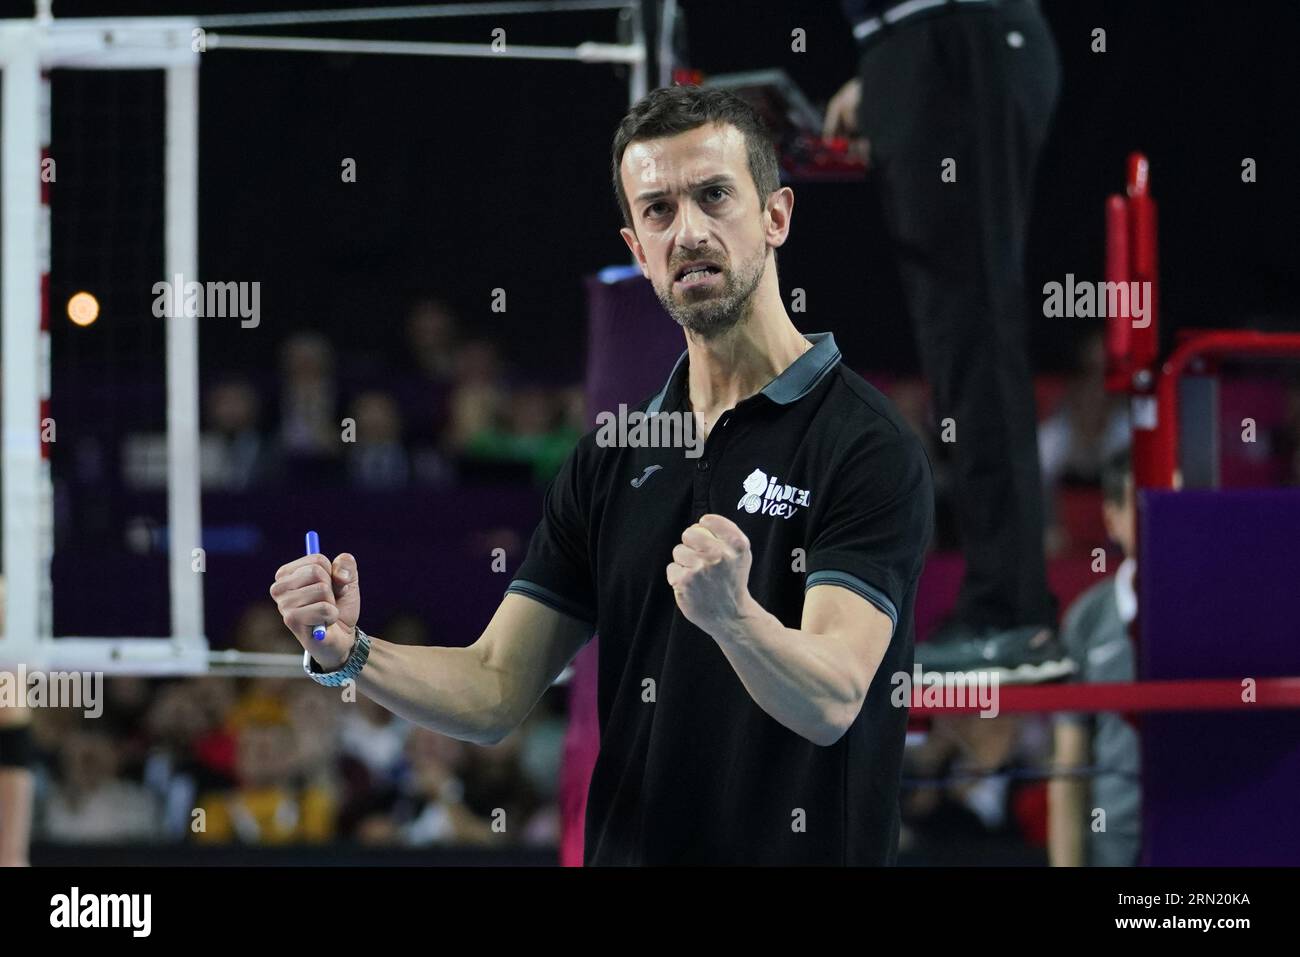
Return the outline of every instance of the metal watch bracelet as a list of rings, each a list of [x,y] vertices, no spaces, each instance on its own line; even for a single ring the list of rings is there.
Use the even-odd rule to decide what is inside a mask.
[[[356,640],[348,657],[337,670],[322,672],[308,650],[304,652],[303,667],[307,676],[320,685],[331,687],[338,687],[355,680],[367,661],[371,646],[371,639],[359,627],[355,627]]]

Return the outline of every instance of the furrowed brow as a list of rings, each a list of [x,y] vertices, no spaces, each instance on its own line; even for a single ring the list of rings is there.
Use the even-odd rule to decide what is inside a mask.
[[[716,186],[731,186],[735,180],[728,174],[719,174],[703,180],[688,187],[689,191],[693,192]],[[634,200],[637,204],[653,202],[671,195],[670,191],[662,189],[656,189],[640,192]]]

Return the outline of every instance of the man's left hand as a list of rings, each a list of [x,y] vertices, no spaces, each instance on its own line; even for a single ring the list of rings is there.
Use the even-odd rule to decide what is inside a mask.
[[[673,562],[666,567],[667,580],[685,617],[702,630],[716,638],[732,633],[754,609],[754,602],[748,590],[748,580],[752,559],[749,540],[734,522],[718,514],[706,514],[683,532],[681,543],[672,552]]]

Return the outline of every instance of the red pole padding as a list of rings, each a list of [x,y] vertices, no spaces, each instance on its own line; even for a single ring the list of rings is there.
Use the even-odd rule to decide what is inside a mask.
[[[1130,256],[1128,210],[1125,198],[1117,194],[1109,197],[1105,209],[1105,240],[1106,282],[1127,283],[1130,279]],[[1132,369],[1130,316],[1108,316],[1106,328],[1106,390],[1117,392],[1128,392],[1132,385]]]

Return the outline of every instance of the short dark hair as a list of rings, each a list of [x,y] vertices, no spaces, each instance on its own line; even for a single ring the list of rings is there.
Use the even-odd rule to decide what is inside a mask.
[[[776,147],[771,132],[757,111],[737,95],[724,90],[708,89],[693,85],[681,85],[656,89],[634,104],[620,123],[614,135],[612,153],[612,175],[614,190],[626,226],[633,228],[631,209],[621,181],[621,164],[625,151],[631,143],[680,134],[710,123],[726,123],[739,130],[745,138],[749,168],[761,205],[780,185]]]
[[[1101,471],[1101,481],[1103,501],[1120,508],[1125,502],[1127,482],[1132,478],[1131,454],[1127,448],[1113,454],[1103,463]]]

